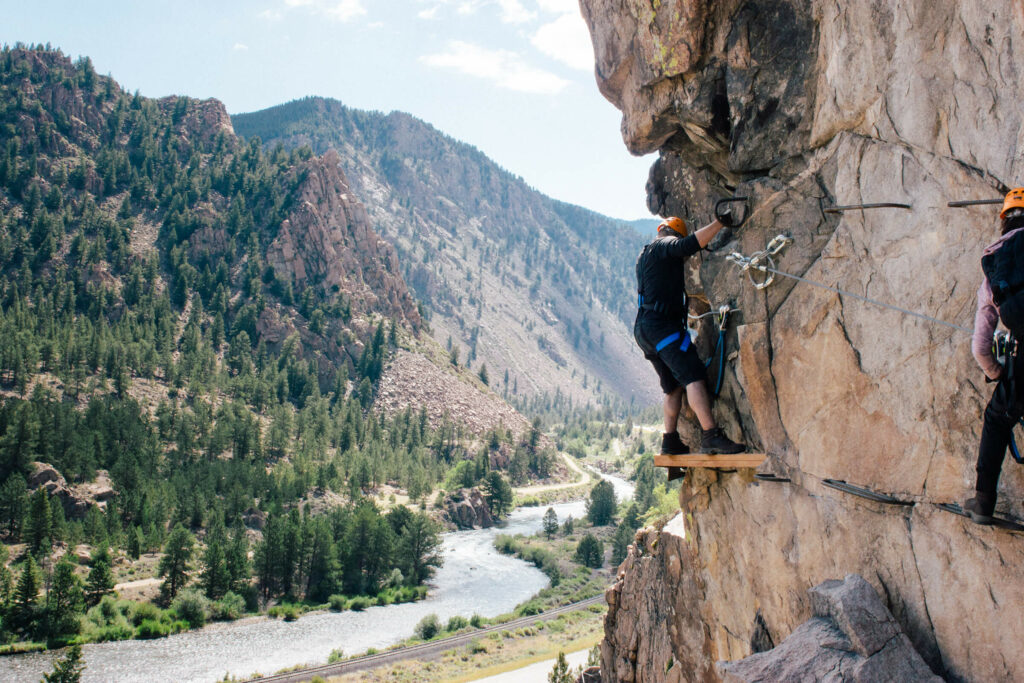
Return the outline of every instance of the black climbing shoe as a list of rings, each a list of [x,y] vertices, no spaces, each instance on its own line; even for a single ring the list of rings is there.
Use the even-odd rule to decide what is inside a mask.
[[[713,455],[719,455],[734,454],[743,452],[747,447],[743,444],[736,443],[727,438],[721,428],[716,427],[710,430],[704,430],[702,433],[701,448],[702,452]]]
[[[977,524],[987,525],[992,524],[994,520],[993,515],[995,504],[995,496],[978,491],[976,491],[976,497],[968,499],[965,503],[963,507],[964,512],[968,514],[973,522]]]
[[[668,455],[677,455],[688,454],[690,451],[688,446],[681,441],[678,432],[663,434],[660,454]]]

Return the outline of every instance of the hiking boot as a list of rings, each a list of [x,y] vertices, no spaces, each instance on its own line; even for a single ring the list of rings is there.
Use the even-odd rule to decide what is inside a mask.
[[[713,455],[720,455],[741,453],[746,449],[746,445],[733,442],[725,435],[721,428],[716,427],[710,430],[702,431],[701,450],[705,453]]]
[[[985,525],[992,524],[994,520],[993,515],[995,504],[995,495],[984,493],[976,490],[976,497],[971,498],[966,501],[963,507],[964,512],[968,514],[974,523]]]
[[[680,455],[689,453],[689,447],[681,440],[677,431],[675,432],[663,434],[661,449],[660,453],[664,455]]]

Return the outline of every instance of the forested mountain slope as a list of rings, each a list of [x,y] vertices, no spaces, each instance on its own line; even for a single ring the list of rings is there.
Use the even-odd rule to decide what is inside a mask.
[[[478,404],[499,403],[524,434],[526,423],[467,372],[451,368],[439,346],[419,335],[423,321],[397,267],[396,251],[372,230],[365,211],[352,194],[333,154],[317,157],[307,148],[269,153],[236,137],[222,103],[175,97],[153,100],[126,93],[112,79],[96,74],[87,58],[73,62],[57,50],[16,47],[0,51],[0,541],[23,542],[37,561],[82,542],[135,552],[159,551],[174,526],[224,547],[230,535],[233,566],[227,579],[206,590],[211,599],[231,589],[322,600],[333,592],[374,593],[397,568],[410,586],[423,582],[431,570],[403,539],[413,528],[423,531],[420,512],[383,515],[368,499],[386,481],[415,500],[426,496],[463,459],[461,483],[471,485],[488,477],[493,453],[521,479],[547,474],[551,456],[498,425],[477,418],[472,451],[455,414],[446,422],[437,411],[372,408],[381,378],[396,355],[415,357],[479,399]],[[18,622],[18,638],[53,636],[34,606],[9,623],[10,576],[0,560],[0,642]],[[106,469],[112,489],[98,505],[74,498],[74,486],[91,480]],[[255,537],[254,564],[245,558]]]
[[[544,196],[470,146],[447,137],[424,122],[401,112],[385,114],[351,109],[332,99],[308,98],[255,113],[232,116],[236,132],[250,139],[259,137],[270,150],[279,142],[289,149],[309,144],[316,153],[335,148],[355,192],[365,203],[375,229],[395,244],[404,276],[425,306],[433,336],[476,370],[485,365],[493,387],[518,399],[537,397],[549,404],[556,394],[582,401],[610,390],[625,398],[651,398],[651,381],[629,335],[636,304],[632,265],[644,240],[633,226]]]

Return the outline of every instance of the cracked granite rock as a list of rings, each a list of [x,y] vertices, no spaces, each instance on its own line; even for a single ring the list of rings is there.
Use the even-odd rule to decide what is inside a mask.
[[[649,208],[663,215],[683,215],[696,225],[709,220],[715,198],[735,193],[752,197],[753,216],[740,230],[725,231],[692,265],[687,287],[694,299],[740,307],[727,336],[725,384],[714,411],[728,433],[769,454],[765,470],[792,479],[788,484],[754,482],[748,474],[695,473],[680,492],[684,515],[671,525],[642,532],[611,593],[602,670],[608,681],[719,680],[714,662],[747,658],[759,642],[781,642],[811,616],[807,590],[832,577],[858,573],[872,585],[930,668],[948,680],[1024,681],[1024,656],[1013,634],[1024,631],[1024,545],[1019,536],[976,525],[938,509],[938,503],[961,501],[972,488],[981,417],[991,392],[970,354],[968,333],[778,275],[773,286],[759,291],[723,256],[735,250],[750,256],[782,232],[795,241],[774,259],[778,270],[971,329],[983,248],[999,235],[994,207],[949,209],[949,200],[993,198],[1024,182],[1024,57],[1021,52],[1024,9],[1016,2],[763,0],[580,0],[594,43],[597,81],[602,93],[622,111],[623,142],[633,153],[659,152],[647,184]],[[999,512],[1024,517],[1024,469],[1007,461],[1000,484]],[[888,507],[825,487],[823,479],[840,479],[914,504]],[[913,208],[824,213],[832,205],[898,201]],[[705,319],[697,345],[707,355],[718,331]]]
[[[906,683],[933,683],[943,680],[932,673],[871,586],[860,575],[850,574],[843,580],[828,580],[810,590],[814,617],[801,625],[776,648],[733,662],[719,662],[718,669],[725,683],[740,683],[804,681],[859,681],[870,682],[888,680]]]

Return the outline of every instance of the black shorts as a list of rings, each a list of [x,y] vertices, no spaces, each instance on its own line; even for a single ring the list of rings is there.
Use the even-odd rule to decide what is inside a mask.
[[[634,336],[646,359],[652,363],[658,375],[662,391],[666,394],[670,393],[680,386],[684,387],[692,383],[706,380],[706,369],[692,342],[688,342],[688,331],[679,323],[669,323],[659,320],[646,320],[639,318],[634,326]],[[673,339],[678,332],[678,337]]]

